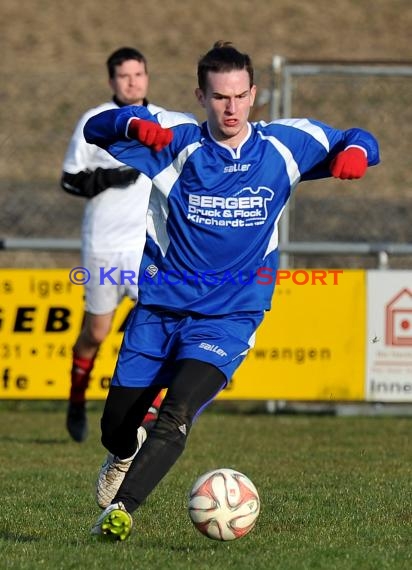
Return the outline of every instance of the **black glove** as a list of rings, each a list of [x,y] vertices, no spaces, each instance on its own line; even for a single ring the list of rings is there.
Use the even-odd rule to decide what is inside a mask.
[[[139,176],[139,172],[133,168],[126,166],[121,166],[123,167],[108,169],[98,169],[94,172],[101,171],[99,174],[100,182],[101,187],[105,187],[104,189],[111,187],[127,186],[135,182]]]
[[[117,168],[104,169],[100,167],[93,171],[86,170],[75,174],[64,172],[61,179],[61,187],[67,192],[74,195],[88,198],[92,198],[108,188],[113,187],[126,187],[134,183],[137,179],[140,173],[133,168],[126,166],[122,166]]]

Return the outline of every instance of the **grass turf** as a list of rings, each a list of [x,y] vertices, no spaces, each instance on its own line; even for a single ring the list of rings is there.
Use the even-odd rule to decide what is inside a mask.
[[[280,416],[230,413],[213,408],[203,414],[193,430],[185,453],[139,511],[134,514],[135,526],[133,534],[125,543],[105,544],[88,533],[100,511],[94,503],[94,483],[104,452],[99,442],[99,407],[93,406],[89,414],[90,436],[86,443],[76,444],[66,436],[64,408],[23,405],[19,407],[3,406],[0,410],[0,478],[1,500],[0,531],[0,568],[21,570],[88,568],[151,569],[274,569],[285,570],[408,569],[412,567],[411,418],[382,417]],[[186,512],[187,494],[191,485],[200,474],[216,467],[232,467],[246,473],[257,486],[261,498],[262,510],[255,529],[243,539],[227,543],[209,540],[194,529]]]

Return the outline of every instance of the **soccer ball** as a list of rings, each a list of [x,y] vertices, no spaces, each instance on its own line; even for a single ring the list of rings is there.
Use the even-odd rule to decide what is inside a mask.
[[[197,530],[211,539],[225,541],[233,540],[243,537],[253,529],[260,511],[260,499],[256,488],[247,476],[235,470],[228,468],[220,468],[206,473],[199,477],[194,484],[190,492],[188,509],[190,518]]]

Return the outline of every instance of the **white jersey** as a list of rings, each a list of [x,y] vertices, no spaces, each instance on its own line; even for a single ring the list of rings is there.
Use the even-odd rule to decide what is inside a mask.
[[[136,182],[127,186],[109,188],[92,198],[87,200],[85,208],[82,226],[82,243],[83,255],[87,256],[100,253],[135,251],[141,259],[146,237],[146,216],[152,183],[145,175],[141,174]],[[89,118],[101,112],[119,107],[112,101],[100,105],[87,111],[80,119],[74,131],[64,159],[63,170],[70,174],[75,174],[81,171],[93,171],[97,168],[114,168],[124,165],[105,151],[96,145],[87,143],[83,134],[83,127]],[[148,110],[154,115],[165,110],[152,104],[148,104]]]

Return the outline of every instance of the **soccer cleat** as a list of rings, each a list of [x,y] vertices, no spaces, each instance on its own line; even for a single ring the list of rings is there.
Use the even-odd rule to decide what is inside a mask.
[[[117,502],[119,503],[110,504],[99,517],[91,530],[91,534],[96,535],[109,540],[123,541],[127,539],[131,532],[133,525],[132,516],[127,511],[122,502]]]
[[[109,452],[101,467],[96,484],[96,499],[97,503],[102,509],[106,509],[110,505],[116,494],[135,456],[138,452],[146,439],[147,435],[145,428],[139,427],[137,434],[137,448],[135,453],[129,458],[125,459],[121,459]]]
[[[86,440],[88,435],[88,426],[85,403],[83,402],[79,403],[69,402],[67,413],[66,422],[66,426],[68,431],[70,435],[73,440],[80,443]]]

